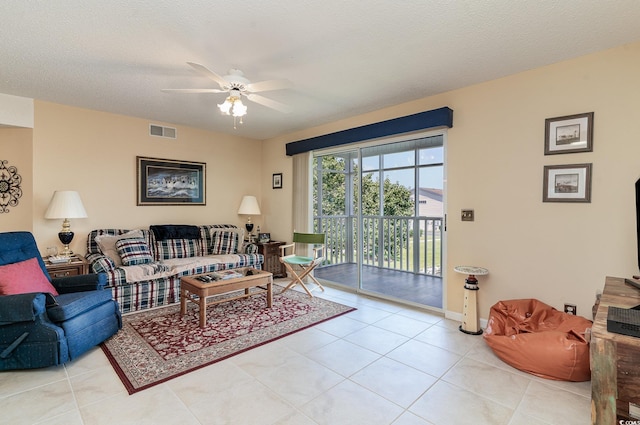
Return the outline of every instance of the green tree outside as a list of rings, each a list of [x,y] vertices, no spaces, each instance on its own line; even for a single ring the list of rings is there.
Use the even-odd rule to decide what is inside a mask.
[[[412,217],[415,212],[415,203],[408,188],[398,183],[391,182],[389,178],[385,178],[382,185],[383,202],[380,198],[380,185],[376,177],[378,173],[367,172],[362,175],[362,211],[368,225],[364,230],[367,234],[368,245],[364,247],[364,257],[372,259],[378,255],[380,245],[379,226],[381,222],[383,227],[382,231],[383,235],[396,235],[392,237],[382,237],[382,253],[384,262],[401,258],[408,239],[412,236],[406,228],[407,224],[406,220],[379,220],[380,216],[391,217]],[[350,181],[354,181],[352,210],[356,216],[358,205],[359,188],[358,185],[359,171],[355,165],[352,171],[354,178],[350,179],[347,159],[330,155],[314,159],[313,191],[314,207],[314,216],[349,216],[350,210],[347,206],[347,189]],[[318,178],[322,178],[321,197],[320,206]],[[335,249],[341,248],[332,244],[330,240],[327,247]],[[352,237],[356,242],[356,233],[354,228]],[[321,169],[318,170],[318,160],[321,160]]]

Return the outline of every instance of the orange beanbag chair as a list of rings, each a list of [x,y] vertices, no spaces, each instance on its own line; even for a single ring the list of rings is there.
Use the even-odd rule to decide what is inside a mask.
[[[585,337],[585,332],[592,326],[592,322],[582,317],[561,312],[550,306],[535,299],[500,301],[491,307],[488,325],[483,336],[489,346],[500,359],[518,369],[543,378],[570,381],[587,381],[591,379],[589,353],[589,344]]]

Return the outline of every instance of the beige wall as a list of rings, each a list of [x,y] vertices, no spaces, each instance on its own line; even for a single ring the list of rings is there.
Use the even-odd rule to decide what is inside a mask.
[[[39,101],[35,102],[33,178],[34,184],[33,207],[33,231],[42,252],[46,246],[59,245],[57,234],[61,226],[61,220],[45,220],[43,216],[54,190],[79,190],[89,218],[71,220],[71,228],[76,234],[71,246],[73,251],[85,253],[86,238],[89,231],[96,228],[145,228],[152,224],[181,224],[228,223],[242,225],[245,219],[236,214],[243,194],[253,194],[261,201],[261,142],[178,126],[176,140],[149,136],[149,120],[83,109]],[[136,156],[205,162],[207,193],[206,206],[136,206]],[[254,222],[261,224],[260,217],[255,217]],[[161,125],[171,124],[152,122]]]
[[[33,152],[32,147],[32,130],[29,128],[0,128],[0,160],[7,161],[5,167],[16,167],[17,173],[22,179],[20,186],[22,191],[22,196],[18,199],[18,203],[15,207],[7,206],[8,212],[0,213],[0,232],[11,231],[32,231],[32,203],[33,195],[32,156]]]
[[[454,127],[447,132],[447,191],[448,232],[445,311],[454,316],[462,311],[464,277],[452,271],[455,265],[476,265],[490,268],[491,275],[480,278],[479,313],[483,319],[488,316],[490,306],[497,301],[515,298],[537,298],[560,309],[566,301],[577,304],[579,314],[589,318],[596,291],[602,287],[606,275],[625,276],[637,274],[634,183],[640,176],[640,145],[635,127],[640,115],[640,43],[637,43],[461,89],[268,141],[264,145],[265,152],[282,152],[288,142],[448,105],[454,112]],[[543,165],[584,163],[593,163],[592,202],[588,204],[542,203]],[[544,120],[547,118],[594,111],[594,152],[544,156]],[[262,163],[265,170],[283,170],[285,175],[284,195],[293,196],[286,178],[291,175],[291,159],[275,153]],[[290,215],[291,203],[278,202],[264,220]],[[464,208],[475,209],[475,222],[460,222],[460,210]],[[284,224],[277,229],[280,234],[290,234],[292,229]]]
[[[264,174],[262,187],[264,215],[263,214],[264,227],[264,231],[271,233],[271,240],[290,241],[292,233],[292,188],[293,184],[292,177],[292,158],[286,156],[283,143],[268,141],[263,142],[263,161],[262,165]],[[276,173],[283,173],[282,189],[272,189],[272,176]]]

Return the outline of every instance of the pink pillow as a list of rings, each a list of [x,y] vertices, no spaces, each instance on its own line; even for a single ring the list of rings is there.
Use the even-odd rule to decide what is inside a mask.
[[[31,259],[11,264],[0,266],[0,295],[7,295],[38,292],[49,293],[55,296],[59,295],[57,291],[49,281],[43,272],[36,257]]]

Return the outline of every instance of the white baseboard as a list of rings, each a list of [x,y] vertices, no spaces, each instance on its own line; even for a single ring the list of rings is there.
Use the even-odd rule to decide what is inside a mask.
[[[445,311],[445,318],[448,319],[455,321],[462,322],[463,317],[462,313],[447,311],[449,310]],[[479,321],[480,326],[482,329],[486,328],[488,322],[487,319],[480,318]]]

